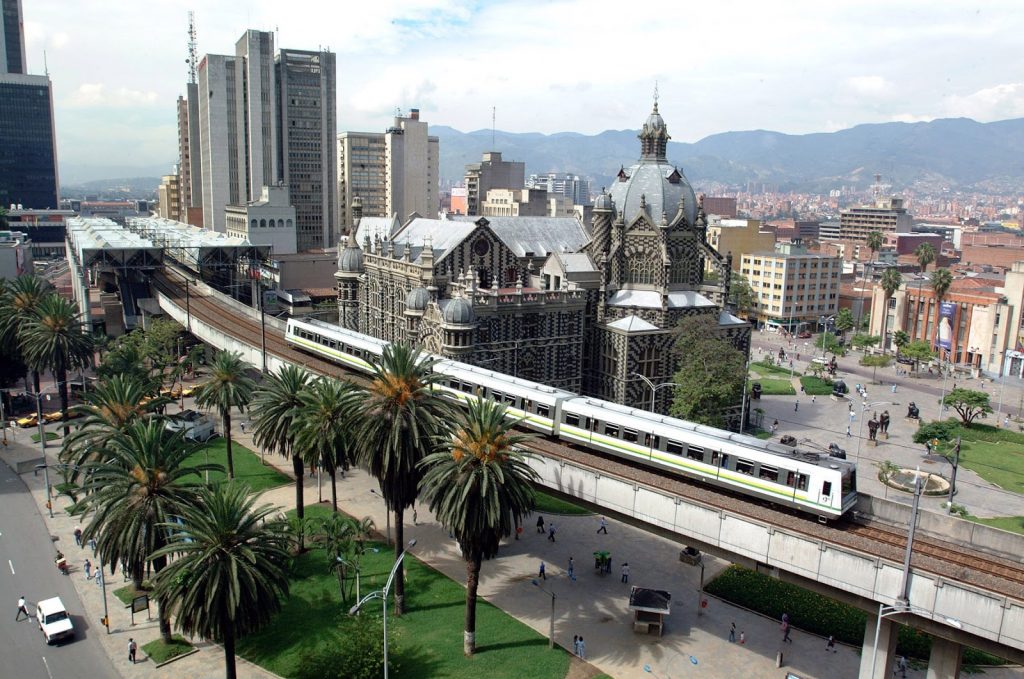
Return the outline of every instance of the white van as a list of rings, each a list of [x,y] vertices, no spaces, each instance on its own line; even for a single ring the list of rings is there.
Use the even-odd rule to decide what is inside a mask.
[[[54,597],[38,602],[36,616],[40,629],[43,633],[47,644],[52,644],[65,639],[74,638],[74,631],[72,622],[60,598]]]
[[[170,431],[183,431],[185,438],[201,442],[206,442],[215,435],[215,428],[213,418],[193,410],[187,410],[179,414],[168,417],[166,428]]]

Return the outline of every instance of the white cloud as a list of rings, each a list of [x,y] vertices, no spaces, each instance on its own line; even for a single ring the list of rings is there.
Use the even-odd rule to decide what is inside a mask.
[[[134,90],[124,87],[108,90],[103,83],[82,83],[74,93],[63,102],[68,108],[85,108],[89,107],[116,108],[151,106],[161,103],[158,94],[154,91],[144,91]]]
[[[914,123],[923,122],[929,122],[935,119],[935,116],[922,115],[918,115],[907,113],[900,113],[892,116],[889,121],[894,122]]]
[[[885,77],[877,75],[867,75],[847,78],[846,84],[848,88],[858,95],[870,97],[887,96],[893,89],[893,85]]]
[[[945,111],[949,116],[968,117],[983,122],[1024,116],[1024,83],[1016,82],[1014,83],[1005,83],[979,90],[963,96],[954,95],[947,98],[945,102]]]

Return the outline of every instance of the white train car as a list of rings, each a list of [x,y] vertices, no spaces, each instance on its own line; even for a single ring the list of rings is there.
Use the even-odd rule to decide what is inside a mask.
[[[685,476],[710,484],[733,490],[813,514],[823,520],[837,518],[853,508],[856,501],[856,466],[852,463],[822,454],[803,451],[745,436],[603,401],[578,397],[562,402],[558,432],[561,439]]]
[[[388,343],[384,341],[334,325],[313,319],[297,319],[293,318],[288,320],[285,338],[288,343],[300,349],[365,373],[373,373],[372,363],[379,359]]]

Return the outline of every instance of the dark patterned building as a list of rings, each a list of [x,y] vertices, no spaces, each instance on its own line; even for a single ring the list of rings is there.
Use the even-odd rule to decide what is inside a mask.
[[[728,295],[731,262],[707,244],[705,213],[683,173],[666,161],[668,130],[655,105],[640,134],[640,162],[620,170],[616,183],[595,201],[591,228],[572,218],[520,217],[445,217],[429,220],[415,215],[405,225],[385,218],[361,218],[339,257],[339,316],[343,326],[387,340],[409,340],[439,354],[524,378],[622,403],[650,407],[650,389],[641,376],[655,384],[671,381],[676,366],[674,329],[685,316],[709,315],[743,353],[749,352],[750,326],[721,308]],[[655,409],[665,413],[673,397],[667,390],[657,390]],[[704,283],[705,263],[722,282]]]

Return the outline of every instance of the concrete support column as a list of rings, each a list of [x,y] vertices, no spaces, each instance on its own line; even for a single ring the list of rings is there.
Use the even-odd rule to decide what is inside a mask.
[[[958,679],[960,672],[962,649],[960,644],[944,639],[934,637],[933,639],[926,677],[928,679]]]
[[[888,619],[882,619],[879,630],[877,655],[874,651],[874,642],[878,618],[877,614],[868,613],[865,627],[864,642],[861,655],[861,660],[858,679],[890,679],[895,657],[895,650],[898,626]],[[875,654],[875,665],[872,673],[872,658]]]

